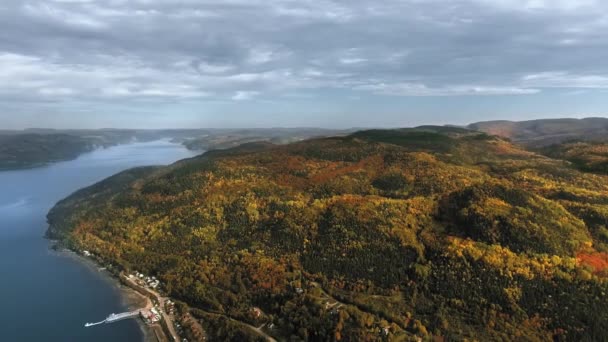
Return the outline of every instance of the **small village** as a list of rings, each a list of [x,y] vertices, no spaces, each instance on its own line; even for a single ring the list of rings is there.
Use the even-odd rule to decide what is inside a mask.
[[[156,309],[158,308],[152,308],[148,310],[142,310],[140,311],[140,315],[144,322],[148,325],[150,325],[159,322],[161,319],[161,313]]]
[[[148,298],[149,304],[144,308],[138,310],[117,315],[113,314],[104,322],[109,323],[121,319],[133,317],[134,314],[140,318],[147,326],[150,326],[158,341],[164,341],[163,334],[171,341],[189,342],[186,338],[180,337],[184,335],[184,329],[175,319],[175,302],[168,298],[162,296],[159,292],[161,289],[161,281],[154,276],[150,276],[140,272],[136,271],[128,274],[121,274],[120,277],[124,283],[138,292]],[[87,258],[100,262],[96,255],[87,250],[81,250],[80,254]],[[107,266],[99,268],[100,271],[112,268],[112,264]],[[100,323],[88,324],[85,326],[92,326]]]
[[[161,296],[162,288],[162,282],[155,276],[151,276],[138,271],[126,274],[120,276],[126,284],[149,299],[149,305],[142,309],[135,311],[145,324],[151,328],[157,336],[157,341],[165,341],[159,335],[164,335],[170,338],[173,337],[173,341],[188,342],[188,339],[184,338],[185,332],[184,327],[176,320],[175,313],[176,315],[175,302],[168,298]],[[343,308],[344,304],[325,292],[321,286],[315,282],[308,282],[305,287],[308,291],[303,288],[299,283],[292,285],[292,290],[298,295],[303,295],[307,292],[310,291],[320,299],[322,307],[332,315],[338,315]],[[270,341],[274,341],[274,339],[266,333],[275,329],[275,324],[271,321],[266,321],[266,314],[258,307],[251,307],[251,316],[259,324],[257,327],[241,321],[235,321],[246,326],[252,330],[265,337]],[[380,328],[380,335],[389,336],[391,332],[389,327],[385,326]],[[90,258],[95,258],[94,254],[84,249],[81,254]],[[203,340],[207,339],[204,332],[201,335]]]
[[[137,284],[143,287],[152,289],[156,290],[159,286],[160,282],[156,277],[152,276],[152,277],[144,275],[143,273],[135,272],[134,274],[130,274],[129,273],[128,278],[132,280]]]

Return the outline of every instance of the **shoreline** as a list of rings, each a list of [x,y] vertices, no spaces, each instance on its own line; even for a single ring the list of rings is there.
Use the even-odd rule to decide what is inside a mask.
[[[91,145],[90,147],[80,151],[73,155],[56,159],[33,161],[24,162],[22,163],[8,164],[2,160],[0,160],[0,172],[28,171],[51,166],[58,163],[74,161],[85,155],[99,150],[103,150],[114,147],[136,143],[145,143],[157,141],[167,141],[173,144],[178,145],[191,152],[200,153],[206,152],[204,150],[187,148],[184,142],[174,141],[169,137],[163,137],[158,139],[142,140],[135,139],[128,141],[122,141],[96,145]]]
[[[93,260],[85,257],[71,250],[63,248],[56,250],[53,249],[51,244],[48,249],[53,253],[61,257],[69,258],[81,264],[91,272],[98,274],[100,278],[115,289],[120,296],[121,304],[131,311],[140,309],[146,306],[148,298],[131,288],[121,283],[119,279],[109,272],[105,270],[99,270],[102,266]],[[155,334],[152,328],[148,326],[140,319],[136,318],[137,325],[142,333],[142,342],[157,342]]]

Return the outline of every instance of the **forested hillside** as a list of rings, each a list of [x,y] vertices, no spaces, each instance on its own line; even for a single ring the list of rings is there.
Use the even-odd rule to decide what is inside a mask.
[[[526,151],[500,138],[464,129],[428,126],[415,129],[362,131],[345,137],[317,139],[279,146],[267,143],[249,144],[233,149],[212,152],[162,168],[149,168],[127,171],[63,200],[49,214],[49,236],[75,249],[86,249],[121,268],[156,275],[171,296],[187,303],[212,340],[259,340],[262,336],[236,322],[247,322],[279,340],[401,341],[420,340],[599,341],[608,339],[608,228],[608,176],[582,172],[570,163]]]
[[[604,174],[608,174],[608,143],[604,142],[594,142],[574,141],[561,144],[553,145],[545,147],[539,150],[541,153],[554,158],[563,159],[573,163],[574,166],[583,171]]]

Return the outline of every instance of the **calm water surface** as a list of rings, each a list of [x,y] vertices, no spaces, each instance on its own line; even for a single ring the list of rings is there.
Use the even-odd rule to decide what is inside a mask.
[[[134,319],[106,325],[84,328],[84,323],[102,320],[110,313],[125,311],[119,292],[103,275],[69,257],[49,250],[49,243],[42,238],[47,228],[46,213],[58,200],[83,187],[94,183],[125,169],[137,166],[168,164],[195,154],[179,145],[164,141],[128,144],[99,150],[83,155],[76,160],[57,163],[46,167],[27,170],[0,172],[0,341],[140,341],[143,335]]]

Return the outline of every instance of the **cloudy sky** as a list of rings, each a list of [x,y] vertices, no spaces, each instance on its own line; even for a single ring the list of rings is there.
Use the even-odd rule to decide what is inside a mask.
[[[608,115],[608,2],[596,0],[206,0],[0,0],[0,128],[45,127],[251,127],[294,126],[355,127],[368,126],[407,126],[430,123],[463,123],[500,118],[514,120],[547,117]]]

